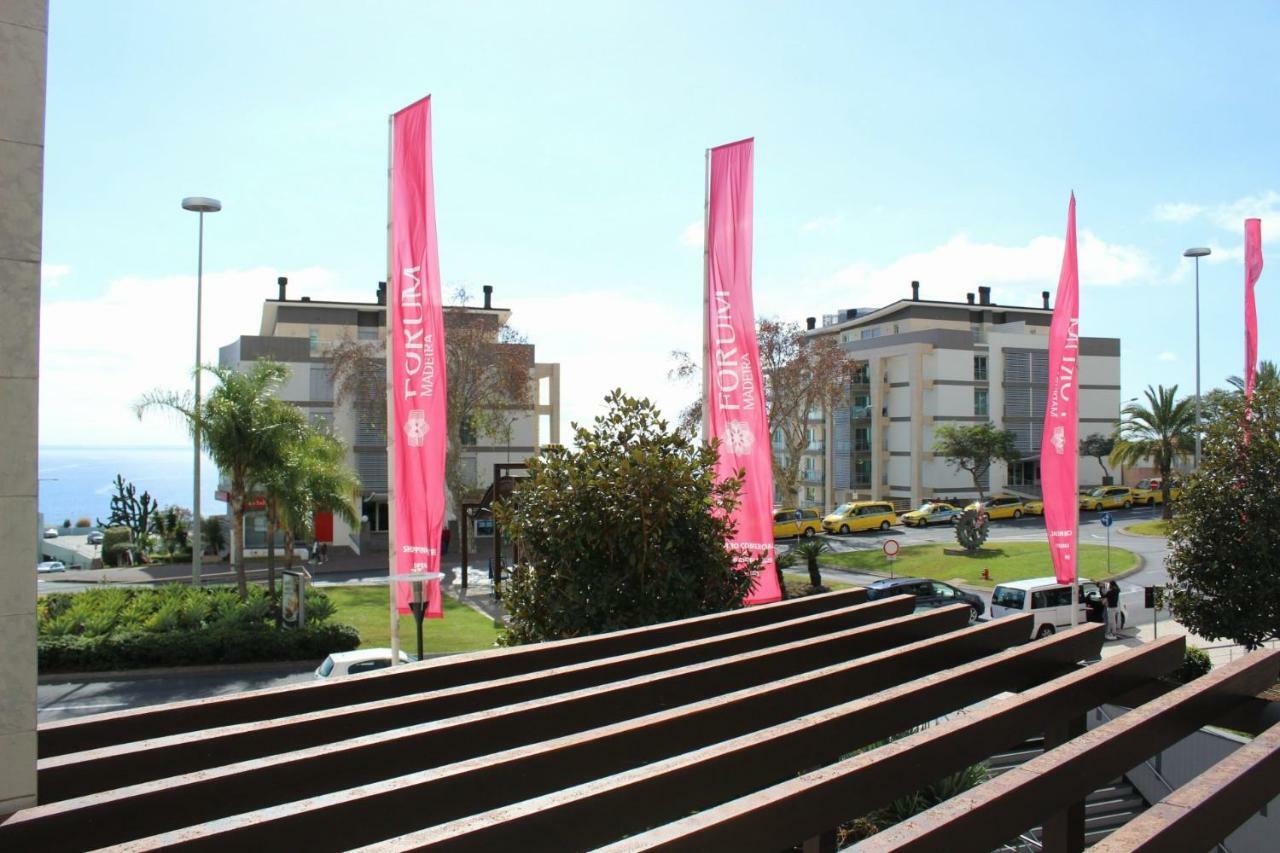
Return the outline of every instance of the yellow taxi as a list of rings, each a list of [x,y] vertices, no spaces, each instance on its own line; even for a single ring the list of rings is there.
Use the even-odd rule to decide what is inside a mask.
[[[823,519],[823,528],[829,533],[846,533],[878,529],[886,530],[899,522],[892,504],[886,501],[848,502],[841,505]]]
[[[1094,489],[1089,495],[1079,497],[1079,509],[1098,511],[1109,509],[1130,509],[1134,503],[1133,491],[1129,487],[1121,486],[1105,486]]]
[[[788,508],[774,509],[773,520],[773,535],[774,539],[802,537],[810,538],[823,530],[821,511],[812,508],[800,510]]]
[[[1162,478],[1157,477],[1142,480],[1133,487],[1133,500],[1135,504],[1140,505],[1154,506],[1163,503]],[[1170,500],[1176,500],[1181,497],[1182,485],[1180,480],[1171,479],[1170,486]]]
[[[1044,500],[1036,499],[1024,501],[1023,506],[1023,511],[1025,515],[1044,516]]]
[[[984,504],[986,516],[991,520],[1008,519],[1020,519],[1026,512],[1022,498],[1011,495],[996,495],[989,498]],[[975,502],[966,506],[966,510],[977,510],[979,503]]]
[[[907,526],[927,527],[932,524],[954,524],[962,513],[960,509],[949,503],[937,501],[929,501],[922,504],[918,509],[907,512],[901,516],[901,522]]]

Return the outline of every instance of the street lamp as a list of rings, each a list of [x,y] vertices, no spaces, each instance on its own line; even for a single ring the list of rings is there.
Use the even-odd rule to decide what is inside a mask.
[[[1195,346],[1196,358],[1195,381],[1195,427],[1194,468],[1198,470],[1201,451],[1201,401],[1200,378],[1200,339],[1199,316],[1199,258],[1212,254],[1208,247],[1186,249],[1183,256],[1195,258]]]
[[[203,219],[205,214],[221,211],[221,202],[213,198],[201,197],[187,197],[182,200],[182,209],[199,213],[195,361],[195,387],[193,431],[194,437],[194,472],[192,550],[192,585],[199,586],[201,582],[202,552],[201,480],[200,475],[201,451],[200,411],[201,401],[201,329],[203,242]]]

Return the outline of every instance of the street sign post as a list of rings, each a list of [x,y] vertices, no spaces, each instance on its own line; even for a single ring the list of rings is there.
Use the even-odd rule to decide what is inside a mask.
[[[887,539],[882,546],[882,550],[886,556],[889,566],[890,577],[894,578],[893,566],[893,562],[900,549],[898,541],[894,539]]]
[[[1106,556],[1107,572],[1109,576],[1111,572],[1110,545],[1110,528],[1114,522],[1114,518],[1110,512],[1103,512],[1100,517],[1100,522],[1106,531]]]
[[[424,651],[423,646],[423,621],[425,613],[426,603],[424,599],[424,583],[431,580],[440,580],[444,575],[439,572],[429,572],[418,571],[392,576],[393,581],[412,583],[412,598],[408,605],[415,618],[417,633],[417,656],[419,661],[423,660]]]

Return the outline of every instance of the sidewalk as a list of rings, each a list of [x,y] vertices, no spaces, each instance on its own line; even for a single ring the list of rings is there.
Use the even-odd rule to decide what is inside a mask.
[[[1246,648],[1226,640],[1209,640],[1190,633],[1186,628],[1174,620],[1167,613],[1161,612],[1155,626],[1149,618],[1137,624],[1129,624],[1122,633],[1124,639],[1117,641],[1109,641],[1104,645],[1103,657],[1161,638],[1177,635],[1184,636],[1188,647],[1195,646],[1205,651],[1215,667],[1225,664],[1247,653]],[[1266,644],[1268,648],[1280,647],[1280,640]]]

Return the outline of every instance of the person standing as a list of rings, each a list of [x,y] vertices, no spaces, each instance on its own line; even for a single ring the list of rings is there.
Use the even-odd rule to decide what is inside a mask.
[[[447,524],[442,528],[441,537],[441,549],[442,555],[448,555],[451,538],[451,530]]]
[[[1110,581],[1106,595],[1107,610],[1109,621],[1107,628],[1113,638],[1118,639],[1120,626],[1120,610],[1119,606],[1120,592],[1118,582]]]

